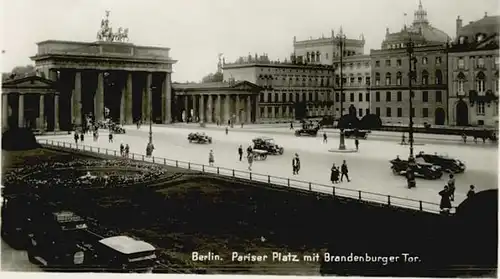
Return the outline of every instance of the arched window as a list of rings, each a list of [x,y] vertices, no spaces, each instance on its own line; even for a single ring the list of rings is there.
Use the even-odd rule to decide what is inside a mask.
[[[484,92],[485,90],[485,76],[483,72],[479,72],[476,77],[476,89],[478,93],[480,92]]]
[[[380,85],[380,73],[376,73],[375,76],[375,84],[376,86]]]
[[[422,85],[427,85],[429,80],[429,76],[427,71],[425,69],[422,73]]]
[[[390,73],[386,73],[385,85],[390,85],[391,83],[391,75]]]
[[[397,81],[397,83],[396,81],[397,85],[402,85],[402,73],[400,72],[398,72],[396,77]]]
[[[442,74],[441,70],[436,70],[435,75],[435,84],[439,84],[438,85],[442,84]]]
[[[457,84],[457,91],[461,93],[465,92],[464,91],[465,76],[461,71],[458,75]]]
[[[467,39],[463,36],[462,35],[459,39],[459,44],[464,44],[466,40]]]
[[[427,65],[428,61],[427,57],[423,57],[422,59],[422,63],[423,65]]]

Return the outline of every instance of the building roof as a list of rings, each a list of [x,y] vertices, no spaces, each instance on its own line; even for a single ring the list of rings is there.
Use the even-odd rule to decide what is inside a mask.
[[[29,76],[7,80],[2,83],[2,88],[3,93],[10,91],[14,91],[18,90],[20,92],[28,90],[29,91],[37,91],[37,90],[45,92],[49,91],[54,93],[56,90],[54,81],[39,76],[33,75],[29,75]]]
[[[236,81],[234,82],[217,82],[195,83],[173,83],[172,86],[174,89],[181,90],[199,90],[220,89],[236,89],[256,91],[261,91],[263,88],[255,84],[248,81]]]
[[[146,242],[134,239],[130,237],[126,236],[115,236],[113,237],[105,238],[100,240],[99,242],[104,245],[119,252],[123,254],[131,254],[151,251],[155,251],[155,247]]]
[[[464,26],[458,30],[458,37],[466,36],[470,39],[474,38],[478,34],[483,34],[488,37],[495,34],[498,34],[500,30],[500,16],[486,16],[481,19]]]

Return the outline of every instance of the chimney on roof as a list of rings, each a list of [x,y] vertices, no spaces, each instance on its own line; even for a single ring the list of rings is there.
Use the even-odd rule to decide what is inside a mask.
[[[488,15],[486,11],[484,17],[486,18]]]
[[[462,27],[462,25],[463,23],[461,18],[460,17],[459,15],[456,20],[456,36],[458,39],[459,35],[459,31]]]
[[[386,35],[389,35],[389,28],[387,26],[386,31]]]

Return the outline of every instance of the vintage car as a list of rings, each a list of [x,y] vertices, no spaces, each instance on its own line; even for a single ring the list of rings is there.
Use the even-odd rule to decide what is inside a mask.
[[[126,132],[124,128],[115,123],[110,123],[109,128],[109,130],[113,132],[115,134],[125,134]]]
[[[190,143],[194,142],[195,143],[212,143],[212,137],[210,137],[204,133],[201,133],[197,132],[195,133],[191,133],[188,135],[188,139]]]
[[[351,137],[355,138],[359,138],[366,139],[370,131],[366,130],[352,129],[345,129],[343,130],[345,138],[351,138]]]
[[[318,132],[320,128],[319,126],[313,127],[307,126],[295,131],[295,136],[317,136]]]
[[[262,160],[260,161],[266,160],[268,153],[267,151],[263,150],[252,150],[251,153],[250,153],[254,160]]]
[[[254,145],[253,149],[256,150],[263,150],[268,152],[269,154],[274,155],[278,154],[281,155],[284,153],[284,148],[277,145],[274,141],[274,139],[266,137],[259,137],[253,139],[253,143]]]
[[[427,163],[416,163],[412,166],[415,177],[418,177],[432,180],[441,178],[443,174],[441,168],[438,166]],[[409,165],[407,160],[402,160],[397,158],[390,161],[392,171],[396,174],[405,176],[408,169]]]
[[[464,172],[466,168],[465,164],[461,161],[457,159],[448,157],[449,156],[434,154],[429,154],[422,152],[420,152],[415,156],[417,160],[421,160],[428,163],[439,166],[444,172],[455,173],[460,173]]]

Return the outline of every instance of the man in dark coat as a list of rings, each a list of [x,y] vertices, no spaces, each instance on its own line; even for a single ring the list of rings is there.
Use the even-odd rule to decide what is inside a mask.
[[[241,144],[238,149],[239,159],[239,161],[242,161],[243,149]]]
[[[75,131],[74,136],[75,144],[77,144],[79,139],[78,133]]]
[[[450,194],[449,187],[446,185],[443,190],[439,192],[440,197],[441,195],[440,207],[442,211],[446,212],[450,210],[452,208],[450,200]]]
[[[323,135],[323,143],[327,143],[328,141],[326,131]]]
[[[455,179],[453,174],[450,174],[449,177],[448,183],[448,187],[450,194],[450,200],[453,201],[454,201],[455,185]]]
[[[343,163],[341,167],[341,176],[340,181],[342,182],[344,177],[344,175],[349,183],[350,181],[348,174],[348,168],[345,160],[343,160]]]
[[[467,194],[467,198],[470,198],[474,196],[475,194],[475,187],[474,185],[470,185],[470,188]]]
[[[339,177],[339,171],[334,162],[333,165],[331,169],[331,175],[330,179],[332,183],[338,183]]]
[[[355,145],[357,152],[359,149],[359,141],[356,137],[355,141]]]
[[[296,152],[295,156],[292,161],[293,175],[295,175],[299,174],[300,166],[300,161],[299,156]]]

